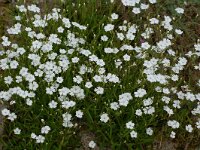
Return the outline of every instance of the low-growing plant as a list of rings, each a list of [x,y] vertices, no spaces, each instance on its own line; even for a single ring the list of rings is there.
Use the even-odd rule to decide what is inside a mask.
[[[102,1],[92,1],[90,2],[77,1],[69,6],[68,1],[62,5],[65,9],[55,8],[43,14],[38,6],[34,4],[16,6],[15,24],[7,29],[7,33],[1,38],[3,48],[0,52],[0,67],[1,71],[0,86],[0,100],[6,107],[1,112],[5,119],[5,132],[3,139],[5,149],[74,149],[81,147],[80,132],[84,131],[94,133],[94,139],[87,142],[88,148],[103,149],[152,149],[151,145],[157,140],[168,139],[182,144],[191,140],[193,145],[197,144],[200,137],[200,77],[186,76],[186,72],[195,72],[199,74],[200,68],[199,58],[200,54],[200,41],[195,38],[187,51],[177,42],[188,33],[183,24],[185,10],[179,6],[160,12],[162,1],[156,0],[127,0],[102,2]],[[104,11],[101,6],[105,7]]]

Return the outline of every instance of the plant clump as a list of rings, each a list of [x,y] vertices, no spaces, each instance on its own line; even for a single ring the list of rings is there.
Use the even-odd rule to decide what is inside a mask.
[[[7,34],[1,37],[1,43],[4,49],[0,51],[0,67],[2,71],[0,81],[0,100],[6,107],[1,112],[8,126],[4,131],[8,134],[3,138],[10,144],[4,147],[9,149],[42,148],[59,149],[80,147],[80,143],[75,140],[80,138],[77,133],[82,130],[88,130],[94,133],[94,139],[88,143],[88,148],[105,148],[118,149],[137,148],[152,144],[161,132],[163,138],[185,142],[192,137],[198,141],[200,134],[200,78],[192,82],[192,76],[185,78],[184,73],[189,67],[198,72],[200,71],[200,63],[198,62],[200,54],[200,40],[196,38],[196,41],[187,52],[179,52],[176,42],[180,37],[184,36],[186,31],[177,25],[184,16],[185,10],[180,7],[175,8],[173,16],[166,14],[148,13],[152,9],[157,9],[159,2],[152,0],[145,1],[139,0],[120,0],[121,8],[126,9],[131,18],[123,20],[121,9],[111,12],[102,22],[98,29],[92,28],[93,24],[82,24],[70,17],[61,9],[55,8],[49,13],[42,16],[40,8],[36,5],[17,5],[18,13],[15,17],[15,24],[7,30]],[[106,3],[111,7],[117,4],[113,1]],[[92,37],[87,35],[93,33]]]

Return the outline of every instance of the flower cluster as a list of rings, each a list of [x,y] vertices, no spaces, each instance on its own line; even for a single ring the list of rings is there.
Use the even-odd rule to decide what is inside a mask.
[[[114,11],[99,29],[102,32],[90,30],[93,32],[99,32],[98,36],[94,35],[95,42],[92,42],[86,38],[90,29],[86,26],[74,21],[62,13],[61,9],[55,8],[49,13],[45,15],[40,15],[40,8],[35,5],[24,6],[24,5],[17,6],[20,15],[16,17],[16,24],[7,30],[7,35],[3,36],[1,43],[4,48],[0,53],[0,68],[3,72],[0,79],[1,83],[0,99],[8,106],[1,111],[3,116],[14,124],[13,132],[16,135],[24,135],[36,143],[45,143],[51,134],[60,133],[55,137],[49,139],[57,138],[65,132],[74,131],[83,124],[97,132],[105,135],[110,138],[112,131],[116,131],[115,135],[120,139],[124,139],[128,141],[136,140],[139,136],[148,139],[160,131],[155,124],[162,120],[162,124],[166,129],[166,136],[174,138],[183,131],[189,134],[200,129],[200,93],[196,89],[200,89],[200,79],[197,79],[194,85],[190,83],[188,79],[184,78],[184,72],[188,67],[189,62],[195,62],[199,59],[200,53],[200,40],[197,40],[190,52],[180,54],[174,49],[176,40],[184,34],[184,30],[175,27],[174,22],[179,19],[184,12],[184,8],[176,8],[175,10],[179,18],[166,15],[162,16],[148,15],[147,10],[156,5],[157,0],[150,0],[144,4],[139,0],[121,0],[123,7],[133,10],[130,13],[136,18],[143,13],[144,24],[133,20],[120,20],[121,14]],[[26,124],[21,127],[13,122],[24,120],[23,115],[27,113],[36,116]],[[28,125],[37,119],[42,120],[42,123],[35,123],[35,127],[29,129]],[[87,147],[94,148],[98,145],[94,141],[90,141]],[[196,71],[200,71],[200,63],[196,64],[192,66]],[[25,18],[27,11],[30,16],[29,18]],[[159,33],[158,39],[153,38]],[[17,41],[20,37],[24,40]],[[90,43],[96,43],[95,47]],[[99,127],[98,132],[95,127]]]

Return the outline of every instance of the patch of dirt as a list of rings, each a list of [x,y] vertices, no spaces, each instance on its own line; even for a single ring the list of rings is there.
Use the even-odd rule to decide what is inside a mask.
[[[160,141],[155,141],[154,143],[153,150],[177,150],[177,144],[176,144],[171,141],[166,141],[158,142]]]
[[[81,138],[81,143],[83,147],[78,150],[90,150],[90,148],[88,146],[90,141],[93,141],[91,140],[95,141],[95,136],[92,132],[86,131],[81,131],[79,134],[79,135]],[[100,150],[100,148],[96,145],[97,146],[93,149],[96,150]]]

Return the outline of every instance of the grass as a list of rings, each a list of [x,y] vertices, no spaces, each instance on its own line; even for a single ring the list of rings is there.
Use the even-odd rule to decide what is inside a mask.
[[[199,145],[200,137],[200,132],[195,123],[200,119],[198,114],[193,116],[192,112],[199,104],[198,100],[191,100],[186,96],[192,93],[197,96],[200,92],[200,87],[197,83],[199,80],[200,71],[193,68],[199,63],[199,56],[195,55],[188,57],[185,55],[190,51],[195,52],[194,45],[196,44],[200,34],[200,18],[198,17],[200,10],[200,4],[198,0],[193,0],[185,4],[182,0],[170,1],[160,0],[155,4],[150,4],[150,8],[137,15],[133,15],[132,8],[123,6],[121,2],[117,0],[112,3],[100,0],[77,0],[73,3],[70,1],[53,3],[53,5],[61,9],[60,13],[62,17],[66,17],[70,20],[87,26],[87,30],[81,30],[73,25],[62,33],[57,32],[58,27],[64,26],[62,20],[48,20],[48,27],[35,27],[31,19],[35,13],[30,12],[24,14],[17,9],[11,9],[4,8],[6,14],[13,18],[11,22],[15,23],[14,16],[20,15],[22,17],[21,22],[23,29],[18,35],[10,35],[5,32],[5,25],[1,25],[0,30],[2,35],[6,34],[13,43],[17,43],[19,47],[23,47],[26,51],[22,56],[11,58],[19,63],[19,67],[15,69],[3,69],[0,78],[0,91],[6,91],[14,87],[20,87],[21,89],[34,92],[35,96],[30,98],[33,104],[31,106],[27,105],[27,97],[20,96],[15,93],[8,102],[2,97],[1,103],[12,112],[16,113],[17,119],[11,122],[6,115],[4,118],[5,126],[1,141],[4,149],[42,149],[46,150],[53,149],[57,150],[87,148],[90,141],[95,141],[96,145],[95,149],[139,149],[161,149],[164,142],[168,141],[175,144],[175,149],[192,149]],[[40,61],[41,65],[51,61],[49,54],[55,53],[59,56],[63,57],[67,56],[70,63],[66,71],[64,69],[60,72],[56,73],[51,82],[47,81],[46,69],[43,70],[44,76],[40,77],[35,77],[35,82],[39,85],[38,89],[34,91],[29,88],[29,82],[24,75],[22,82],[17,83],[15,79],[22,67],[26,67],[32,75],[39,68],[30,63],[34,62],[27,57],[31,53],[41,57]],[[53,50],[45,54],[40,50],[33,52],[31,47],[36,39],[28,37],[24,27],[29,27],[37,33],[42,33],[48,37],[51,34],[57,34],[61,40],[61,44],[53,44]],[[167,37],[168,33],[175,37],[170,40],[172,44],[161,53],[155,52],[152,47],[141,52],[133,51],[120,51],[116,54],[108,54],[104,52],[104,48],[116,48],[120,49],[124,44],[141,47],[142,41],[147,41],[152,46]],[[147,80],[145,61],[151,62],[153,58],[158,59],[158,65],[156,73],[170,76],[177,74],[179,78],[177,82],[169,79],[167,84],[162,84],[158,82],[151,82]],[[72,100],[76,105],[66,109],[61,102],[59,89],[63,87],[71,88],[75,85],[84,90],[84,98],[82,99],[74,93],[68,95],[68,99],[62,99],[64,101]],[[119,40],[116,34],[119,32],[125,35],[125,31],[120,31],[117,27],[123,25],[129,28],[134,24],[138,25],[134,40]],[[162,21],[166,15],[177,18],[172,21],[173,27],[173,31],[168,31],[161,26],[161,24],[153,25],[149,24],[149,19],[155,17]],[[129,101],[127,106],[122,106],[117,110],[110,109],[110,104],[114,102],[118,102],[120,95],[127,92],[131,94],[133,98]],[[102,74],[106,76],[109,73],[115,75],[120,79],[120,83],[106,82],[96,82],[93,76]],[[72,46],[67,36],[70,32],[75,34],[77,38],[84,38],[86,43]],[[105,62],[105,65],[100,65],[98,61],[91,61],[90,58],[80,53],[80,49],[84,49],[88,50],[97,57]],[[182,57],[185,57],[188,61],[180,73],[174,73],[172,69]],[[46,93],[46,88],[55,85],[56,77],[63,77],[64,81],[59,84],[59,88],[51,95]],[[63,127],[63,116],[66,112],[72,115],[72,119],[73,127]],[[147,27],[151,27],[155,32],[146,39],[140,35],[145,31]],[[176,130],[167,125],[168,120],[175,120],[180,123],[180,127]],[[46,141],[40,143],[36,143],[37,139],[31,138],[31,133],[44,136]],[[145,89],[148,93],[141,97],[135,96],[135,92],[140,88]],[[104,31],[105,24],[115,24],[115,29],[109,32]],[[52,9],[49,5],[44,4],[42,15],[50,13]],[[105,123],[99,120],[103,113],[107,113],[109,117],[109,121]],[[49,104],[53,99],[58,103],[57,108],[53,109],[49,108]],[[41,133],[41,128],[48,125],[51,129],[48,134]],[[86,66],[93,71],[80,74],[81,67]],[[13,77],[14,81],[10,84],[6,84],[4,78],[8,76]],[[81,75],[83,80],[80,84],[73,80],[76,75]],[[170,107],[175,114],[169,115],[163,108],[165,106]],[[173,107],[174,101],[179,99],[181,102],[180,109]],[[10,46],[4,46],[3,51],[16,51],[17,49]],[[61,54],[59,49],[64,49],[68,52],[72,49],[76,50],[71,54]],[[157,87],[170,90],[169,94],[156,91]],[[134,129],[128,129],[125,124],[131,121],[135,124]],[[112,21],[110,17],[112,13],[117,13],[120,17],[116,20]],[[171,60],[170,66],[167,67],[161,63],[165,59]],[[174,10],[178,7],[184,8],[184,14],[179,14]],[[190,133],[184,127],[190,123],[194,130]],[[104,93],[99,95],[95,90],[98,87],[103,87]],[[76,117],[76,110],[81,110],[83,113],[83,118]],[[93,86],[91,89],[84,86],[87,81],[92,81]],[[182,91],[185,95],[184,99],[178,98],[177,95],[178,91]],[[153,128],[153,135],[149,135],[145,132],[147,128]],[[172,56],[167,53],[167,49],[173,49],[176,56]],[[135,113],[139,108],[143,111],[143,116],[137,116]],[[152,98],[152,104],[144,105],[144,100]],[[137,138],[132,138],[130,135],[131,131],[137,131]],[[166,103],[161,100],[165,96],[170,97],[170,102]],[[109,36],[108,41],[103,42],[100,38],[104,35]],[[53,67],[59,66],[59,57],[51,60],[57,65]],[[152,108],[156,111],[148,114],[144,113],[148,108]],[[174,29],[179,29],[183,31],[182,35],[175,34]],[[80,59],[78,63],[71,63],[74,56]],[[15,134],[13,130],[17,128],[21,129],[21,134]],[[172,131],[176,132],[176,138],[169,138]],[[118,68],[115,62],[119,59],[123,62]],[[131,59],[127,61],[123,59],[125,54],[129,55]],[[8,54],[0,55],[0,60],[6,58]],[[7,17],[1,17],[0,22],[5,22]],[[38,40],[45,42],[49,40],[46,37],[44,40]],[[157,148],[155,143],[161,143]],[[122,22],[127,19],[127,24]],[[187,89],[182,87],[187,85]],[[16,104],[11,104],[14,100]],[[174,87],[177,91],[173,92]],[[137,57],[142,55],[145,57]],[[101,69],[105,69],[105,73]]]

